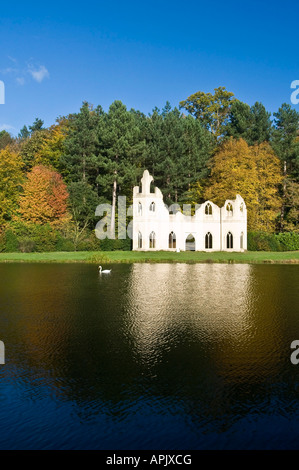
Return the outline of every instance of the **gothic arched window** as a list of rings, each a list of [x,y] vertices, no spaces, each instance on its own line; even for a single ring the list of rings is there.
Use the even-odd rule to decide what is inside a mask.
[[[156,236],[154,231],[153,230],[150,234],[149,239],[149,248],[155,248],[156,246]]]
[[[228,216],[232,216],[233,214],[233,208],[231,203],[228,203],[226,207],[227,214]]]
[[[227,234],[226,241],[227,249],[232,249],[233,247],[233,236],[231,232],[228,232]]]
[[[243,232],[241,232],[240,239],[240,249],[243,249],[244,241],[244,236]]]
[[[138,204],[138,215],[142,216],[142,205],[140,201]]]
[[[172,231],[169,235],[169,248],[176,248],[176,236],[174,232]]]
[[[205,236],[205,249],[212,249],[213,240],[212,235],[209,231]]]
[[[142,248],[142,234],[139,230],[138,235],[138,248]]]
[[[212,215],[212,207],[210,203],[207,203],[205,207],[205,214],[208,215]]]
[[[153,202],[151,202],[149,209],[151,212],[155,212],[155,203]]]

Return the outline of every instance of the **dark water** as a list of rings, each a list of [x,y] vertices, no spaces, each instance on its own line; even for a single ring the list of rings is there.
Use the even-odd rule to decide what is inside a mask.
[[[271,265],[212,265],[156,264],[112,265],[112,275],[100,277],[94,265],[1,264],[0,269],[0,338],[6,345],[6,364],[0,366],[0,449],[236,449],[299,448],[299,366],[292,365],[290,358],[292,341],[299,338],[299,266]]]

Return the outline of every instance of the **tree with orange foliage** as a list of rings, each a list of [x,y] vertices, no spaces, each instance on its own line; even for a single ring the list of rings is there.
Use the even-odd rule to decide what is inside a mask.
[[[69,218],[67,211],[68,192],[60,174],[49,168],[41,166],[35,166],[27,176],[27,180],[23,186],[23,195],[21,196],[19,212],[22,220],[38,224],[44,224],[48,223],[53,226],[58,226],[67,221]]]

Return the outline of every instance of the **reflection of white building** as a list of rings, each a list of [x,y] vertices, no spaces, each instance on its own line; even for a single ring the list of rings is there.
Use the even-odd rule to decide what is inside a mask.
[[[235,200],[227,200],[221,209],[211,201],[207,201],[196,208],[194,216],[185,215],[176,207],[167,208],[163,201],[162,192],[156,187],[151,191],[152,176],[145,169],[141,182],[141,187],[134,187],[133,194],[133,250],[146,251],[168,250],[173,251],[177,250],[216,251],[243,251],[247,249],[247,211],[245,203],[241,196],[237,195]]]

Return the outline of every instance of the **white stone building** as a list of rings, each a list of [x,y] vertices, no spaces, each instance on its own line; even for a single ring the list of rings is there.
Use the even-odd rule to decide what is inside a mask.
[[[162,193],[156,186],[151,193],[151,185],[153,178],[146,169],[140,182],[141,186],[134,187],[133,194],[133,250],[140,251],[183,251],[187,250],[206,251],[237,251],[241,252],[247,249],[247,211],[245,203],[241,196],[237,195],[235,200],[226,200],[224,206],[220,208],[212,202],[208,201],[196,207],[194,216],[183,214],[178,205],[174,205],[169,208],[164,204]]]

